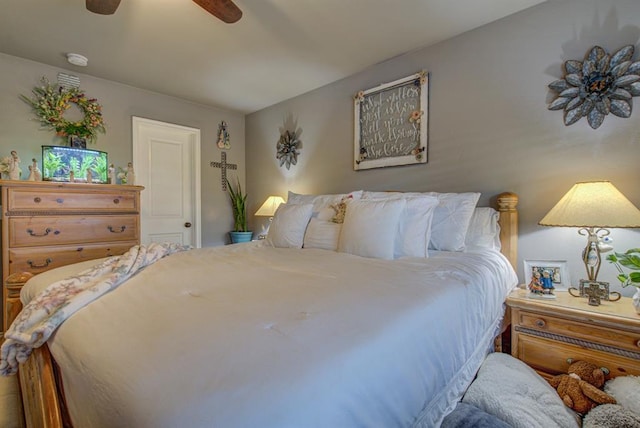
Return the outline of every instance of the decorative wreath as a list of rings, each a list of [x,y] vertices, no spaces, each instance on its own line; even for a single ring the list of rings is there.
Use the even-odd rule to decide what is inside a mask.
[[[86,138],[90,142],[95,142],[98,132],[102,133],[106,132],[100,105],[95,98],[88,98],[80,88],[64,88],[58,85],[50,84],[48,80],[42,77],[42,86],[36,87],[32,90],[34,98],[29,98],[21,94],[20,98],[32,107],[40,124],[49,129],[55,130],[57,135],[62,137],[75,136]],[[64,118],[64,114],[73,104],[77,105],[83,115],[83,119],[78,121],[70,121]]]

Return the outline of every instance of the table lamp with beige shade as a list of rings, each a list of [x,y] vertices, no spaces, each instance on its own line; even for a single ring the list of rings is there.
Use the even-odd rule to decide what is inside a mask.
[[[609,181],[577,182],[542,219],[538,224],[546,226],[579,227],[578,233],[587,237],[587,244],[583,251],[582,255],[589,281],[596,281],[601,263],[601,252],[611,250],[603,241],[610,233],[609,228],[640,228],[640,210],[631,202]]]
[[[274,215],[276,211],[280,204],[285,203],[284,199],[279,196],[272,196],[274,195],[268,197],[265,201],[256,212],[254,216],[262,216],[269,217],[269,224],[265,233],[258,236],[258,239],[265,239]]]

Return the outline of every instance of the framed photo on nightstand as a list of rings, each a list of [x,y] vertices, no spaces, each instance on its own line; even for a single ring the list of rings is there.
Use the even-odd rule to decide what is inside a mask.
[[[554,291],[567,291],[571,284],[566,260],[524,260],[524,274],[525,284],[529,284],[534,279],[541,281],[548,288],[549,283],[552,286]]]

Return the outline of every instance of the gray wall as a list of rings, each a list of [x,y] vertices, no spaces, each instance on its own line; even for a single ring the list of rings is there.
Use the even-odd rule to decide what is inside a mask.
[[[574,228],[545,228],[536,224],[576,181],[610,179],[631,201],[640,206],[639,168],[640,150],[639,111],[627,120],[608,115],[599,130],[592,130],[584,119],[569,127],[564,126],[561,112],[546,109],[553,96],[546,86],[563,75],[562,63],[570,59],[580,60],[596,44],[612,52],[627,44],[637,44],[640,37],[640,2],[632,0],[551,0],[543,4],[447,41],[389,60],[343,80],[247,116],[246,121],[247,159],[247,182],[251,209],[255,210],[270,193],[286,196],[287,190],[303,193],[332,193],[358,189],[420,191],[481,191],[483,204],[505,189],[520,195],[520,259],[567,260],[573,280],[586,277],[580,254],[586,242]],[[430,71],[428,164],[353,172],[353,96],[356,92],[421,71]],[[289,170],[277,166],[275,148],[281,130],[285,128],[301,130],[302,151],[298,164]],[[639,230],[616,229],[612,233],[616,249],[621,250],[640,245]],[[598,279],[610,281],[614,289],[619,289],[612,266],[606,264]],[[255,229],[260,230],[264,219],[254,218]],[[518,273],[523,276],[520,260]]]
[[[21,159],[24,179],[28,174],[29,159],[36,157],[41,165],[41,146],[66,144],[63,140],[56,137],[52,131],[41,129],[29,106],[18,98],[19,94],[30,95],[33,87],[38,84],[43,76],[55,83],[59,71],[80,76],[81,86],[89,96],[97,98],[102,107],[107,129],[107,134],[98,134],[98,141],[89,147],[108,152],[109,161],[118,166],[125,166],[132,158],[132,141],[131,116],[137,116],[201,129],[202,229],[202,246],[219,245],[227,241],[227,233],[233,225],[230,205],[226,193],[222,192],[220,182],[220,169],[211,168],[208,163],[213,160],[220,161],[220,151],[216,146],[218,125],[222,119],[228,123],[232,148],[228,152],[228,162],[238,163],[238,170],[230,173],[230,178],[239,177],[244,186],[245,166],[244,115],[238,113],[201,105],[78,73],[74,70],[64,70],[0,53],[0,156],[6,156],[13,150],[17,150]]]

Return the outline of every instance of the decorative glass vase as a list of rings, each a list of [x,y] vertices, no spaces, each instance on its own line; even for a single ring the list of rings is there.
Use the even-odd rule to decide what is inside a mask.
[[[636,313],[640,314],[640,288],[638,287],[636,287],[636,291],[634,295],[632,297],[632,303],[636,311]]]

